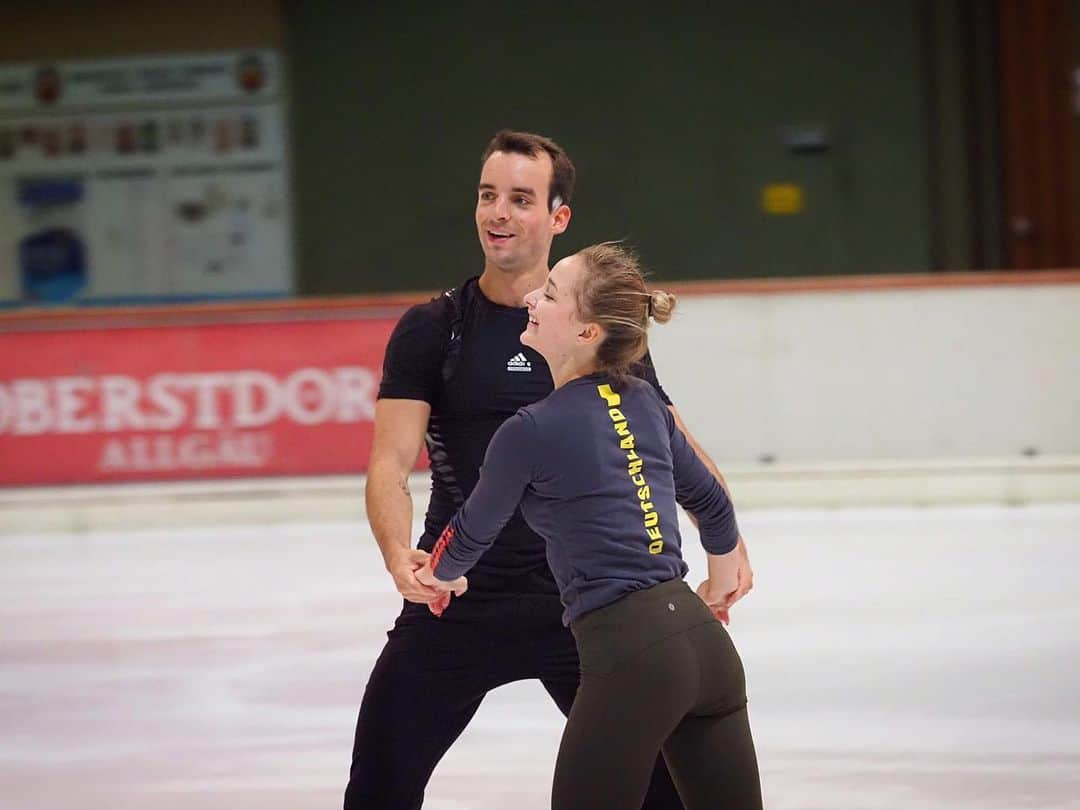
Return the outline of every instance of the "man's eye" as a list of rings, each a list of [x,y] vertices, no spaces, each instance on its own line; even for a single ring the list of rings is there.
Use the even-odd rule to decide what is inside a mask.
[[[523,197],[518,197],[515,202],[519,205],[525,206],[530,204],[530,199]]]
[[[547,300],[552,301],[556,300],[551,295],[545,292],[542,296]]]
[[[480,199],[484,201],[490,201],[495,198],[493,192],[482,192],[480,195]]]

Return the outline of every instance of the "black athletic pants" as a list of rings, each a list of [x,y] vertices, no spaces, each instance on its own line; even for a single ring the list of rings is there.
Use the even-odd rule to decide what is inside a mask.
[[[762,804],[758,767],[747,715],[743,666],[725,628],[680,578],[632,593],[571,623],[581,659],[581,683],[562,740],[556,766],[552,803],[553,810],[636,810],[645,794],[657,754],[661,750],[687,810],[760,810]]]
[[[538,679],[563,713],[569,714],[579,682],[578,656],[572,634],[556,620],[518,619],[504,613],[500,623],[463,623],[434,618],[418,619],[394,627],[370,677],[359,712],[349,783],[345,791],[344,810],[418,810],[422,805],[425,787],[437,763],[473,717],[488,691],[516,680]],[[682,810],[682,804],[662,761],[654,756],[655,774],[643,805],[640,797],[637,806],[653,810]]]

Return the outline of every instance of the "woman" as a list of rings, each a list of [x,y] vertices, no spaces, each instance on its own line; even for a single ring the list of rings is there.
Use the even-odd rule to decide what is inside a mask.
[[[697,457],[652,387],[624,373],[645,352],[648,321],[667,322],[675,301],[667,292],[648,292],[635,257],[617,244],[604,242],[562,260],[552,270],[544,287],[525,296],[530,320],[521,340],[545,357],[554,379],[555,391],[504,422],[489,444],[478,485],[446,528],[417,577],[426,584],[460,595],[468,585],[463,575],[487,549],[519,504],[527,521],[547,541],[547,554],[580,655],[582,680],[559,748],[551,803],[555,810],[640,808],[657,753],[661,749],[687,810],[762,807],[757,764],[747,716],[743,666],[715,612],[735,587],[737,527],[729,498]],[[708,560],[708,578],[695,595],[682,580],[688,569],[681,555],[676,502],[696,518]]]

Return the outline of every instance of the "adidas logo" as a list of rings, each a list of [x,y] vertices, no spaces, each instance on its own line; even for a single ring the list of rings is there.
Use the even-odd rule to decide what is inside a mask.
[[[518,353],[507,360],[506,370],[509,372],[531,372],[532,369],[530,360],[522,353]]]

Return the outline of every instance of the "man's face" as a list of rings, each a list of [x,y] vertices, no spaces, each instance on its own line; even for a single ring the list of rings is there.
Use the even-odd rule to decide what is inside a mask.
[[[567,228],[571,210],[561,203],[553,213],[548,208],[548,196],[553,173],[551,159],[545,152],[533,158],[517,153],[494,152],[482,166],[475,217],[480,241],[487,261],[505,271],[528,270],[540,265],[546,267],[553,237]]]

